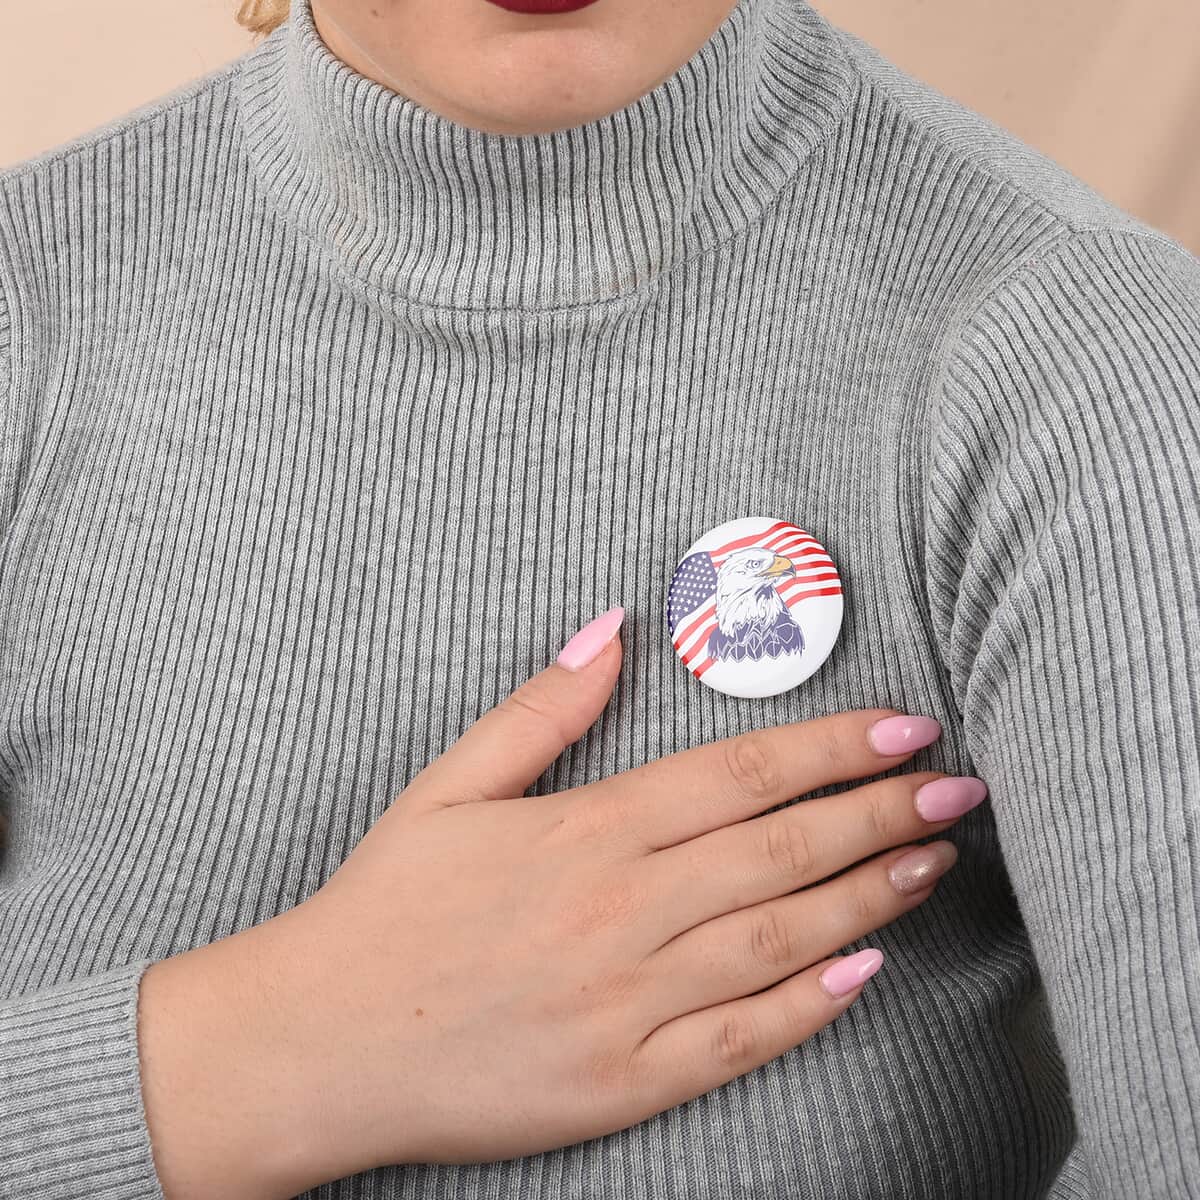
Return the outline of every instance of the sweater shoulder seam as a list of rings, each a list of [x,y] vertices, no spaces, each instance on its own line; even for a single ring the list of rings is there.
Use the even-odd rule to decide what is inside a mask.
[[[966,331],[1003,290],[1024,275],[1034,274],[1042,264],[1091,238],[1107,237],[1116,240],[1129,238],[1168,248],[1188,257],[1189,252],[1177,242],[1162,234],[1119,226],[1072,226],[1062,223],[1062,228],[1052,240],[1038,247],[1034,254],[1009,262],[996,276],[989,280],[976,297],[962,305],[960,312],[948,327],[942,345],[941,368],[934,380],[935,390],[940,390],[948,364],[953,359]]]
[[[11,388],[13,374],[12,361],[12,310],[8,297],[8,293],[2,273],[0,273],[0,397],[4,396]]]
[[[1068,226],[1069,232],[1064,233],[1046,246],[1040,247],[1034,255],[1010,263],[983,291],[977,300],[970,305],[954,331],[947,358],[952,357],[954,348],[961,344],[963,334],[999,295],[1003,289],[1013,284],[1022,276],[1034,275],[1042,264],[1085,242],[1105,237],[1113,241],[1120,241],[1127,238],[1166,248],[1187,257],[1192,257],[1186,248],[1166,235],[1116,225]]]
[[[863,93],[877,95],[904,115],[905,119],[925,137],[933,141],[948,154],[967,165],[980,176],[1006,187],[1058,227],[1060,238],[1052,246],[1080,234],[1107,232],[1141,237],[1179,249],[1186,249],[1167,235],[1149,228],[1136,229],[1122,224],[1077,224],[1056,210],[1019,180],[993,167],[979,156],[955,146],[942,133],[922,122],[899,93],[884,80],[864,69],[853,49],[846,41],[847,31],[831,24],[843,46],[845,57],[858,79]],[[999,129],[1011,134],[1010,130],[998,125]],[[945,97],[949,103],[956,104],[950,97]],[[985,120],[992,120],[980,114],[975,114]],[[1007,278],[1007,269],[1001,278]],[[1043,153],[1031,146],[1036,153]]]

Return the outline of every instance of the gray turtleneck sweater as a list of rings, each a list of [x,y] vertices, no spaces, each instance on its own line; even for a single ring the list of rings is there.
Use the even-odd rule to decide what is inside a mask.
[[[817,1036],[756,1071],[624,1131],[523,1160],[378,1169],[319,1188],[321,1197],[529,1200],[1187,1197],[1199,1195],[1200,583],[1200,263],[1179,244],[1120,211],[1051,161],[905,74],[799,0],[742,0],[692,60],[628,108],[571,130],[516,138],[461,128],[348,69],[320,42],[305,0],[286,24],[236,61],[90,134],[0,174],[0,791],[10,828],[0,876],[0,1196],[160,1199],[138,1081],[137,983],[147,964],[271,918],[318,890],[412,776],[606,606],[627,606],[623,676],[604,717],[538,782],[538,793],[571,786],[716,737],[876,704],[938,717],[945,736],[905,768],[981,774],[992,797],[950,830],[961,860],[926,903],[870,937],[887,961],[856,1004]],[[765,700],[736,699],[698,684],[673,654],[663,615],[674,564],[699,534],[730,518],[760,514],[797,522],[820,538],[843,572],[845,623],[831,658],[799,688]]]

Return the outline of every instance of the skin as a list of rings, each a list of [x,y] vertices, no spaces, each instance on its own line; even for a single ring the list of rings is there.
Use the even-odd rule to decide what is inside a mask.
[[[627,106],[671,75],[700,49],[735,6],[732,0],[602,0],[575,12],[547,15],[517,14],[482,0],[313,0],[312,11],[318,33],[331,51],[358,72],[457,123],[490,132],[516,135],[547,132],[589,122]]]

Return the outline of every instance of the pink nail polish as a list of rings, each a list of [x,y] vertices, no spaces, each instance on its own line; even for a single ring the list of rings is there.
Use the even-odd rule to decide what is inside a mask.
[[[883,953],[874,948],[861,951],[833,963],[820,974],[819,979],[820,983],[831,996],[836,999],[855,989],[872,976],[879,969],[883,962]]]
[[[566,643],[555,662],[571,672],[581,670],[593,661],[616,634],[626,613],[623,607],[616,606],[597,617],[582,628]]]
[[[987,794],[987,787],[983,780],[969,776],[965,777],[950,777],[929,782],[918,789],[915,795],[915,805],[922,818],[931,822],[945,820],[960,816],[980,804]]]
[[[877,753],[887,756],[911,753],[930,744],[940,736],[941,726],[935,719],[924,716],[901,715],[882,719],[870,727],[867,732],[868,740]]]

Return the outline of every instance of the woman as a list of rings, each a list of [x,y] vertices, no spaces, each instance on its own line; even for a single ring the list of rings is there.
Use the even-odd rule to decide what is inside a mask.
[[[441,1197],[1177,1197],[1197,1186],[1196,823],[1200,529],[1196,501],[1200,270],[1194,258],[993,126],[909,78],[799,0],[718,0],[671,6],[611,0],[541,15],[482,0],[300,0],[246,56],[108,126],[0,175],[4,789],[12,820],[0,896],[4,999],[0,1133],[7,1195],[288,1197],[294,1194]],[[845,592],[837,645],[803,682],[747,698],[697,678],[680,664],[664,614],[675,569],[710,531],[751,516],[796,523],[828,552]]]

